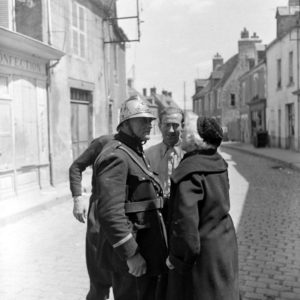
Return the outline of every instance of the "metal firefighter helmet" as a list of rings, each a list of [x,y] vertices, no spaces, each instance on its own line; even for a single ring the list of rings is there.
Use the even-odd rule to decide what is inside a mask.
[[[128,99],[122,103],[120,110],[120,116],[119,123],[117,128],[125,121],[134,118],[138,118],[142,117],[143,118],[148,118],[153,120],[157,118],[152,114],[150,109],[146,101],[145,101],[137,95],[133,96],[132,96]]]

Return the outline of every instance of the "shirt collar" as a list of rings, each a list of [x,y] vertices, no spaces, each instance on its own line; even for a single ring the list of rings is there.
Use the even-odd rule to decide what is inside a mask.
[[[173,151],[177,154],[176,155],[180,156],[181,152],[182,152],[181,145],[181,140],[179,140],[177,144],[176,143],[173,147],[168,147],[163,141],[162,144],[162,152],[163,156],[165,155],[170,148],[173,149],[175,150]]]

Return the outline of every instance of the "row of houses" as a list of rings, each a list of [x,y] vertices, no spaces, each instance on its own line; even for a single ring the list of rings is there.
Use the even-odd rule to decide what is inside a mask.
[[[238,53],[234,55],[225,62],[218,52],[214,57],[212,63],[212,71],[208,79],[195,79],[195,93],[192,99],[193,103],[193,111],[200,115],[207,115],[216,117],[221,123],[228,139],[248,143],[252,143],[256,146],[270,146],[300,151],[300,91],[299,87],[300,81],[300,56],[299,51],[300,33],[299,20],[300,5],[299,0],[289,0],[288,7],[278,7],[276,13],[277,37],[268,45],[264,45],[256,33],[250,34],[246,28],[242,31],[238,43]]]

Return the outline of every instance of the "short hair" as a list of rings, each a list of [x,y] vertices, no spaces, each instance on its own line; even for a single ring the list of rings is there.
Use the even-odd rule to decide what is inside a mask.
[[[183,126],[184,122],[184,114],[183,110],[180,109],[180,108],[173,106],[168,106],[170,107],[166,107],[160,111],[159,116],[159,123],[163,122],[162,121],[163,116],[166,115],[177,114],[181,114],[182,118],[182,120],[181,122]]]
[[[203,140],[209,144],[214,145],[218,147],[221,143],[223,138],[223,131],[221,126],[214,117],[204,117],[204,116],[198,118],[197,127],[199,135],[203,138]]]

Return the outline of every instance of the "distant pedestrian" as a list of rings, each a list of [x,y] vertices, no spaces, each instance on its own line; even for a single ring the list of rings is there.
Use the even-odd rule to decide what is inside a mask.
[[[238,255],[236,234],[232,220],[229,214],[230,203],[229,196],[229,184],[227,164],[217,150],[222,140],[223,134],[221,128],[215,119],[190,115],[185,121],[185,125],[182,137],[182,148],[187,152],[172,176],[171,194],[169,204],[170,232],[169,243],[169,256],[166,264],[170,268],[168,280],[167,295],[167,300],[239,300],[238,267]]]
[[[88,166],[92,166],[97,157],[101,152],[103,148],[109,141],[113,139],[113,135],[104,135],[92,141],[88,148],[73,162],[69,169],[69,176],[70,188],[72,195],[74,204],[73,205],[73,216],[80,222],[85,223],[88,212],[88,206],[87,202],[82,195],[82,174]],[[99,222],[90,214],[87,222],[86,243],[86,261],[90,282],[89,291],[86,298],[88,300],[104,300],[109,298],[109,290],[112,285],[110,272],[104,269],[97,267],[97,249],[100,227]],[[93,202],[95,195],[95,177],[93,172],[92,179],[92,194],[90,198],[90,203]]]

